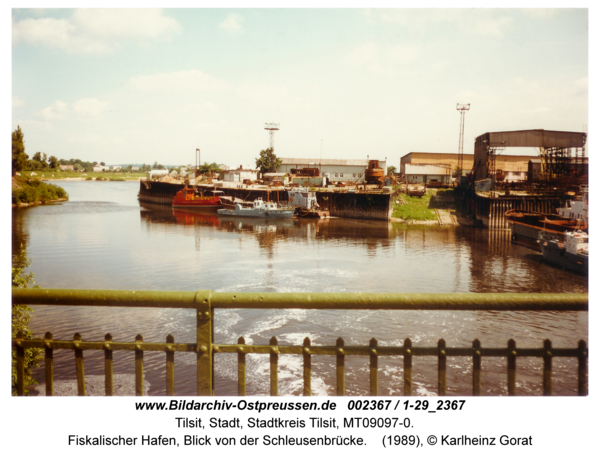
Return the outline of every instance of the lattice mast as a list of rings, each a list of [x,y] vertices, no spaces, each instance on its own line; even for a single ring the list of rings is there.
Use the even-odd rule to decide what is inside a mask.
[[[463,166],[463,160],[464,152],[463,154],[464,132],[464,119],[465,111],[468,111],[470,108],[470,104],[457,104],[457,110],[460,111],[460,126],[459,137],[458,160],[458,165],[462,174]]]
[[[271,123],[265,123],[265,130],[269,131],[270,137],[270,146],[269,146],[274,152],[274,136],[275,132],[279,130],[279,124]]]

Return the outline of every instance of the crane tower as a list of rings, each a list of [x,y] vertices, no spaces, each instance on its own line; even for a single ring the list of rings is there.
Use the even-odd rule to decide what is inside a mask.
[[[265,130],[268,130],[270,135],[270,147],[274,152],[274,133],[279,130],[279,124],[271,123],[265,123]]]

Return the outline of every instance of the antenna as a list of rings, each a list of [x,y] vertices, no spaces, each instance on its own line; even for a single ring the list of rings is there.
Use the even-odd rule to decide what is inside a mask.
[[[271,123],[265,123],[265,130],[268,130],[270,134],[270,147],[274,152],[274,133],[279,130],[279,124]]]
[[[470,104],[457,104],[457,110],[460,111],[461,116],[460,125],[459,138],[458,161],[458,165],[462,174],[463,166],[463,154],[464,132],[464,115],[466,111],[470,109]]]

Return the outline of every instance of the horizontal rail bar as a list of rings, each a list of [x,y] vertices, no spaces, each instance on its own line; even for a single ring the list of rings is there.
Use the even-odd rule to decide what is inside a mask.
[[[174,308],[193,309],[198,306],[197,297],[209,297],[212,309],[224,308],[231,309],[290,309],[389,310],[506,311],[588,311],[588,294],[522,294],[496,293],[492,294],[470,293],[448,294],[356,293],[240,293],[201,291],[193,292],[137,291],[52,289],[21,289],[13,288],[12,292],[13,304],[132,307]]]
[[[309,354],[313,355],[404,356],[407,349],[401,346],[394,347],[378,346],[374,348],[370,346],[344,346],[341,353],[338,346],[285,346],[213,344],[213,353],[262,354]],[[36,339],[18,341],[13,339],[13,347],[32,348],[94,350],[112,350],[176,352],[196,352],[197,345],[193,343],[141,343],[65,341]],[[516,352],[516,357],[544,357],[548,351],[542,347],[538,348],[519,348],[512,349],[506,348],[479,348],[481,357],[507,357],[512,351]],[[473,357],[473,349],[469,347],[446,347],[445,351],[447,357]],[[411,356],[439,356],[439,347],[411,347]],[[551,348],[552,357],[577,357],[579,353],[579,348]]]

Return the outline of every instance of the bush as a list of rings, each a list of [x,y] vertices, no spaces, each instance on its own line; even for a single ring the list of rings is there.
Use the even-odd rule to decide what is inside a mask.
[[[33,273],[26,274],[22,271],[29,266],[31,262],[26,256],[25,248],[21,245],[17,253],[13,255],[12,262],[12,287],[21,288],[27,288],[35,283]],[[32,339],[33,335],[29,327],[31,316],[33,311],[28,306],[12,304],[12,338],[16,337],[18,332],[22,332],[23,339]],[[33,369],[38,367],[42,356],[42,349],[29,348],[25,350],[24,368],[25,376],[25,387],[37,383],[33,378],[31,374]],[[17,371],[16,366],[17,360],[16,349],[12,349],[12,395],[17,395]],[[25,394],[29,393],[26,387]]]
[[[61,187],[34,179],[27,180],[25,179],[18,182],[20,189],[14,188],[12,190],[12,204],[46,202],[59,199],[68,198],[68,193]]]

